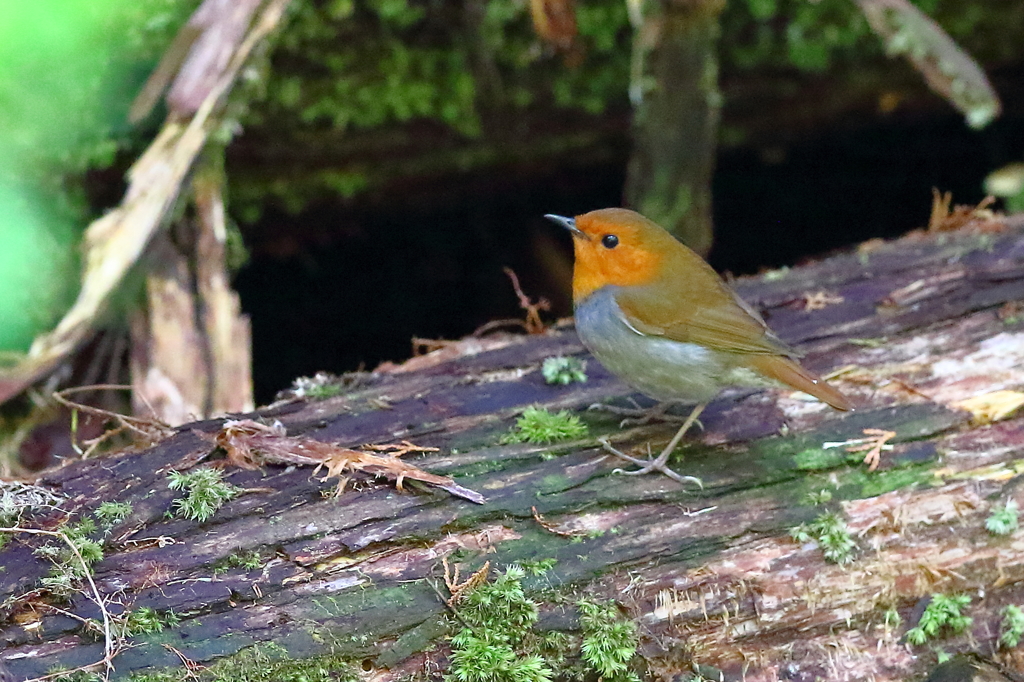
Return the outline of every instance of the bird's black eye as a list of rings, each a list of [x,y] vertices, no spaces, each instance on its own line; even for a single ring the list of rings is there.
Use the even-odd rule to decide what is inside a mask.
[[[619,239],[616,235],[612,234],[607,234],[603,236],[601,241],[602,245],[608,249],[612,249],[616,247],[619,243]]]

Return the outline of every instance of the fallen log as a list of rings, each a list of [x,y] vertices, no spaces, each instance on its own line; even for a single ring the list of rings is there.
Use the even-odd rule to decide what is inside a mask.
[[[540,370],[547,357],[588,357],[570,326],[557,326],[540,335],[469,338],[401,365],[305,388],[246,417],[296,436],[350,448],[407,441],[437,452],[409,453],[400,460],[485,497],[481,505],[405,478],[404,486],[354,470],[345,489],[294,463],[221,470],[234,492],[205,522],[180,517],[182,492],[168,488],[168,476],[208,455],[226,420],[189,423],[150,448],[72,462],[39,478],[38,487],[55,496],[4,509],[8,527],[52,531],[60,538],[10,531],[0,554],[3,658],[17,680],[109,660],[113,677],[164,668],[192,671],[258,643],[273,642],[294,658],[351,662],[357,674],[383,682],[412,675],[435,676],[448,665],[459,624],[456,566],[468,577],[489,562],[491,580],[512,565],[540,568],[522,578],[525,594],[539,605],[538,632],[578,633],[578,599],[614,600],[639,633],[639,654],[628,665],[648,679],[688,679],[696,673],[748,680],[901,680],[927,671],[943,653],[970,652],[1014,668],[1016,648],[1000,644],[1004,606],[1024,604],[1024,531],[1017,530],[1014,504],[1024,503],[1017,481],[1024,466],[1024,418],[1014,416],[1024,386],[1024,219],[1014,218],[995,230],[923,233],[735,283],[781,337],[805,352],[805,366],[832,379],[858,406],[846,415],[796,393],[730,391],[711,404],[674,458],[674,469],[702,479],[702,490],[658,476],[625,477],[596,441],[602,436],[635,453],[668,440],[676,426],[662,423],[621,428],[614,416],[585,409],[598,401],[622,402],[631,391],[591,359],[583,382],[549,385]],[[508,438],[524,408],[534,405],[578,414],[588,433],[571,440],[537,445]],[[90,572],[96,590],[83,585],[62,594],[40,581],[77,563],[73,555],[37,549],[78,533],[103,547]],[[916,645],[929,603],[957,595],[970,625],[944,629]],[[154,614],[159,626],[118,631],[128,612]],[[96,513],[102,502],[131,503],[125,514]],[[99,530],[69,530],[90,517]],[[864,456],[878,456],[878,469],[870,472]]]

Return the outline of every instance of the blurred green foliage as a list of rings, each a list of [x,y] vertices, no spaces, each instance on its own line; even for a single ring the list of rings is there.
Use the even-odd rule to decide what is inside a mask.
[[[468,0],[464,4],[433,0],[298,0],[274,53],[265,88],[266,101],[251,110],[243,122],[261,138],[317,154],[321,166],[267,180],[254,176],[232,180],[235,208],[247,222],[258,218],[261,203],[274,200],[296,213],[313,197],[327,192],[349,198],[366,190],[381,173],[358,163],[345,164],[343,136],[375,129],[382,137],[382,149],[390,149],[387,132],[413,121],[428,121],[455,138],[487,140],[491,132],[521,124],[523,113],[555,114],[560,109],[595,115],[611,110],[627,111],[633,33],[623,0],[580,0],[575,7],[579,35],[574,53],[558,55],[535,35],[526,0]],[[722,15],[721,66],[726,75],[759,69],[860,78],[858,71],[867,61],[883,62],[883,47],[852,0],[731,0]],[[915,0],[915,4],[938,21],[960,44],[982,60],[1001,60],[1020,55],[1024,13],[1011,11],[1009,0],[966,4],[953,0]],[[494,162],[494,155],[478,152],[417,161],[419,172],[448,165],[451,171]],[[730,129],[723,132],[739,142],[744,132]],[[893,70],[912,68],[896,61]]]
[[[597,114],[612,100],[624,100],[629,58],[629,35],[624,4],[619,0],[579,4],[576,18],[586,54],[583,66],[566,68],[561,59],[553,59],[534,34],[527,4],[512,0],[472,0],[466,4],[386,0],[298,2],[275,52],[266,105],[251,114],[248,122],[257,124],[276,118],[291,118],[301,124],[339,129],[365,129],[417,119],[433,119],[468,137],[481,135],[481,114],[511,107],[521,109],[541,101],[561,107],[578,107]]]
[[[118,150],[131,140],[125,117],[129,104],[177,27],[196,5],[196,0],[52,0],[40,3],[21,0],[0,0],[0,160],[0,310],[0,351],[25,351],[35,335],[50,328],[72,301],[78,283],[77,242],[88,211],[80,180],[87,169],[111,165]]]
[[[267,178],[255,176],[234,187],[237,211],[252,221],[265,203],[276,199],[295,212],[323,190],[350,198],[371,185],[366,168],[336,163],[331,140],[363,131],[387,134],[413,122],[427,123],[436,134],[466,140],[487,140],[490,133],[519,125],[524,113],[554,116],[560,110],[593,116],[610,110],[626,112],[633,35],[623,0],[579,0],[575,12],[580,37],[572,54],[556,54],[535,36],[526,0],[294,0],[286,27],[277,38],[270,71],[249,71],[264,100],[241,116],[244,124],[263,140],[278,140],[297,156],[317,149],[328,161],[315,172]],[[87,169],[107,166],[133,139],[124,117],[131,100],[179,26],[200,0],[49,0],[45,3],[0,0],[0,193],[0,350],[25,350],[33,337],[53,324],[71,300],[78,281],[75,243],[88,211],[80,180]],[[730,0],[722,17],[722,58],[724,74],[768,68],[856,76],[859,65],[882,58],[882,47],[851,0]],[[983,62],[1019,58],[1024,13],[1010,11],[1010,0],[966,4],[953,0],[916,0],[916,4]],[[415,161],[413,168],[466,168],[495,162],[496,154],[478,149],[457,151],[439,159]]]

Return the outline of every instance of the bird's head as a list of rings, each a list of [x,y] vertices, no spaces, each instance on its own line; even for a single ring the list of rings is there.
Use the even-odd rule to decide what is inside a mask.
[[[568,229],[573,236],[575,255],[573,286],[574,301],[578,303],[596,290],[608,285],[623,286],[652,284],[663,274],[667,260],[681,245],[664,229],[636,212],[620,208],[607,208],[593,211],[573,218],[551,215],[544,216]]]

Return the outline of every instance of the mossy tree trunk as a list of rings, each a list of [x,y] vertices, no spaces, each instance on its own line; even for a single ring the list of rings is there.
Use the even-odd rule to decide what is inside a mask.
[[[479,506],[436,490],[395,490],[393,484],[356,475],[342,495],[303,467],[225,468],[225,479],[244,491],[203,523],[176,517],[167,475],[211,450],[208,435],[222,428],[223,419],[189,424],[150,449],[74,462],[38,481],[66,499],[59,505],[26,510],[18,522],[22,528],[51,529],[94,516],[101,501],[130,502],[132,512],[101,537],[106,557],[94,565],[97,592],[135,612],[150,608],[166,621],[162,631],[139,635],[114,660],[117,676],[166,666],[180,672],[184,660],[204,665],[258,642],[275,642],[297,658],[324,656],[356,662],[381,682],[446,670],[456,623],[447,610],[444,563],[460,566],[464,578],[482,566],[549,565],[546,575],[524,579],[525,593],[540,604],[539,631],[578,632],[577,599],[616,600],[640,629],[640,655],[632,664],[649,679],[686,679],[695,663],[725,671],[725,679],[905,680],[926,671],[943,651],[970,651],[1019,668],[1018,658],[998,645],[1004,606],[1024,603],[1024,531],[1004,522],[1005,536],[988,533],[985,520],[1011,503],[1024,504],[1018,480],[1024,443],[1024,417],[1008,412],[1024,395],[1024,218],[999,233],[972,231],[917,236],[736,284],[741,295],[764,313],[781,337],[803,350],[808,368],[838,374],[833,381],[858,407],[845,415],[791,392],[727,392],[702,414],[703,430],[689,438],[671,465],[704,481],[703,490],[657,476],[625,477],[596,441],[603,436],[636,453],[660,446],[677,428],[671,423],[621,429],[616,418],[584,409],[597,400],[627,398],[631,391],[590,359],[587,382],[553,387],[542,379],[541,362],[554,355],[587,357],[571,328],[534,336],[470,338],[399,366],[348,378],[340,394],[320,401],[292,400],[250,415],[299,435],[350,446],[408,440],[440,451],[404,459],[485,495]],[[104,647],[85,620],[99,617],[90,585],[62,600],[39,586],[54,561],[34,552],[48,538],[15,533],[0,552],[3,656],[18,679],[101,660]],[[585,438],[547,445],[502,444],[501,439],[527,405],[575,411],[590,429]],[[968,594],[971,626],[960,634],[945,630],[924,645],[909,646],[901,639],[919,620],[929,595]],[[798,543],[789,535],[793,526],[821,521],[829,511],[843,522]],[[870,473],[850,441],[874,438],[882,458],[878,470]],[[827,562],[824,549],[849,562]]]
[[[713,237],[711,187],[715,159],[722,96],[718,85],[718,60],[719,16],[724,6],[723,0],[655,0],[657,9],[644,19],[638,30],[634,59],[640,62],[635,66],[633,90],[635,105],[632,154],[629,162],[625,195],[629,205],[663,226],[698,253],[705,255],[710,251]]]

